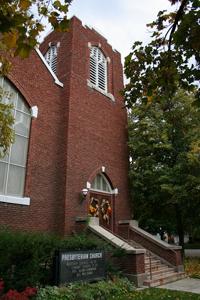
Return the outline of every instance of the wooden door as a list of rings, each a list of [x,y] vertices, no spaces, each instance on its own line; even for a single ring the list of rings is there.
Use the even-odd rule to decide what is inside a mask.
[[[108,194],[98,193],[92,192],[90,193],[89,208],[89,214],[95,217],[99,217],[99,224],[104,227],[112,231],[113,225],[113,217],[112,200],[112,196]]]

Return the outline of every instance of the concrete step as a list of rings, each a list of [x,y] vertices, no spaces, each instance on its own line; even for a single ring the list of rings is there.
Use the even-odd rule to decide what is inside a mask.
[[[152,273],[148,272],[147,275],[147,279],[155,279],[157,275],[158,276],[164,276],[169,275],[175,273],[173,268],[169,268],[164,270],[158,270],[150,272]]]
[[[157,262],[152,262],[151,264],[149,263],[145,263],[145,269],[150,268],[150,267],[155,268],[160,266],[161,267],[166,266],[166,265],[159,261]]]
[[[145,266],[147,266],[147,267],[151,265],[153,265],[151,266],[155,265],[153,266],[162,265],[162,262],[159,260],[151,260],[151,262],[149,261],[145,262]]]
[[[168,270],[170,268],[168,266],[164,265],[156,265],[158,266],[154,266],[150,268],[150,267],[145,268],[145,270],[147,273],[151,271],[149,270],[155,271],[159,271],[164,272]]]
[[[159,257],[151,252],[147,251],[145,257],[145,272],[147,276],[147,277],[143,284],[145,286],[151,287],[155,287],[161,285],[179,280],[183,278],[186,276],[184,272],[176,272],[174,268],[167,265],[168,264],[162,261]],[[131,241],[130,245],[134,245],[134,247],[141,246],[133,241]]]
[[[158,262],[162,262],[157,258],[150,258],[152,259],[145,257],[145,263],[150,263],[151,260],[151,263]]]
[[[146,279],[143,284],[144,286],[153,287],[161,285],[172,282],[185,278],[185,273],[183,272],[178,272],[180,273],[174,272],[171,274],[167,274],[164,276],[155,276],[155,278],[151,279]]]

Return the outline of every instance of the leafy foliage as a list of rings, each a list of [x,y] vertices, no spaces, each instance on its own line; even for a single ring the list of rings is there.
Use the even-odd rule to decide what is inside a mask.
[[[196,100],[195,104],[200,104],[200,91],[197,83],[200,79],[200,72],[199,68],[200,64],[200,28],[199,24],[200,16],[200,0],[169,0],[173,5],[179,3],[179,8],[175,11],[169,13],[165,10],[159,12],[156,20],[147,26],[153,30],[151,42],[144,47],[141,42],[135,42],[132,48],[132,52],[126,57],[125,64],[125,74],[130,81],[127,85],[124,92],[127,105],[130,109],[138,100],[147,103],[154,101],[162,102],[166,99],[172,99],[179,87],[189,91],[194,91],[196,95]]]
[[[12,0],[8,1],[0,0],[0,76],[8,73],[11,67],[11,58],[17,56],[24,58],[28,57],[31,50],[37,45],[39,36],[45,27],[45,21],[51,24],[56,31],[67,31],[69,26],[69,21],[67,17],[68,7],[72,0],[28,0]],[[2,102],[4,93],[0,89],[0,157],[4,156],[10,145],[14,139],[14,132],[12,128],[14,121],[11,110],[11,106]]]
[[[130,164],[130,180],[135,216],[142,221],[153,218],[165,223],[170,222],[176,226],[180,239],[182,245],[183,243],[183,236],[184,224],[190,232],[194,226],[198,226],[200,214],[200,112],[198,108],[193,105],[194,97],[180,90],[174,98],[164,102],[153,102],[146,104],[142,101],[137,101],[133,106],[129,118],[129,143],[130,153],[132,160]]]
[[[59,300],[63,299],[74,300],[78,299],[83,300],[98,300],[118,299],[121,297],[123,297],[119,299],[128,299],[128,296],[134,289],[133,285],[129,281],[125,279],[119,279],[117,278],[113,281],[102,281],[95,283],[90,284],[86,283],[79,284],[81,283],[72,284],[67,287],[60,288],[54,287],[49,287],[42,289],[40,289],[37,295],[36,300],[47,300],[45,299],[54,300]]]
[[[68,7],[72,0],[65,0],[61,1],[57,0],[15,0],[8,1],[0,0],[0,51],[1,49],[0,60],[1,64],[0,69],[0,74],[6,74],[8,71],[11,65],[8,55],[13,56],[17,55],[23,58],[27,57],[32,49],[37,45],[37,39],[39,35],[44,29],[44,19],[51,24],[55,30],[62,31],[67,30],[69,21],[66,15],[68,11]]]
[[[22,292],[18,292],[17,290],[10,289],[7,293],[3,293],[3,287],[2,290],[0,285],[0,298],[2,300],[28,300],[32,298],[36,295],[37,291],[37,289],[35,288],[28,287],[24,290]],[[1,279],[0,282],[1,285],[2,282],[4,286],[4,283]]]
[[[79,235],[62,239],[58,237],[46,234],[35,233],[15,232],[6,229],[2,229],[0,232],[0,278],[3,278],[5,285],[5,292],[9,289],[16,289],[20,291],[29,286],[36,286],[44,284],[51,284],[52,282],[53,258],[55,251],[59,249],[73,250],[81,250],[101,248],[106,247],[105,245],[100,245],[98,241],[86,235]]]
[[[193,278],[197,278],[200,279],[200,258],[187,258],[185,261],[185,271],[187,275]]]
[[[116,279],[116,281],[101,282],[93,284],[79,284],[71,285],[67,287],[60,288],[54,287],[48,287],[44,289],[39,290],[38,294],[36,298],[38,300],[60,300],[64,299],[69,300],[77,300],[75,299],[84,300],[109,300],[113,299],[118,300],[164,300],[168,299],[173,300],[200,300],[200,296],[196,294],[185,292],[175,291],[171,291],[166,289],[162,289],[152,288],[140,290],[134,290],[134,287],[127,280],[121,279]]]
[[[1,86],[0,88],[0,158],[4,156],[9,148],[10,144],[14,141],[14,132],[12,127],[14,123],[14,118],[12,112],[12,105],[8,103],[5,103],[4,99],[9,99],[10,96],[8,92],[2,90]]]

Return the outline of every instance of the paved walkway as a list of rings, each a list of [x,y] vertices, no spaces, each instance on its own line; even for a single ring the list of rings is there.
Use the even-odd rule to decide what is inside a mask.
[[[185,256],[188,257],[200,257],[200,249],[185,249]]]
[[[159,288],[163,288],[173,290],[189,292],[194,293],[200,294],[200,279],[184,278],[184,279],[176,281],[176,282],[166,284],[158,287]]]

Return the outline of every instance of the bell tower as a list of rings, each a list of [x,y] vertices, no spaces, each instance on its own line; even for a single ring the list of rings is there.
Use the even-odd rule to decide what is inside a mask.
[[[65,204],[64,213],[65,233],[68,234],[75,229],[77,218],[83,218],[95,214],[95,208],[103,225],[116,232],[120,221],[130,219],[130,212],[128,194],[128,160],[127,137],[127,115],[123,100],[120,92],[123,88],[123,74],[120,54],[110,45],[104,37],[95,30],[83,25],[79,19],[72,17],[69,32],[65,33],[52,32],[44,41],[41,47],[43,54],[53,66],[57,76],[63,84],[63,88],[61,92],[63,107],[65,111],[66,143],[65,151],[66,161],[65,186]],[[89,190],[84,201],[79,201],[80,193],[84,187]]]

